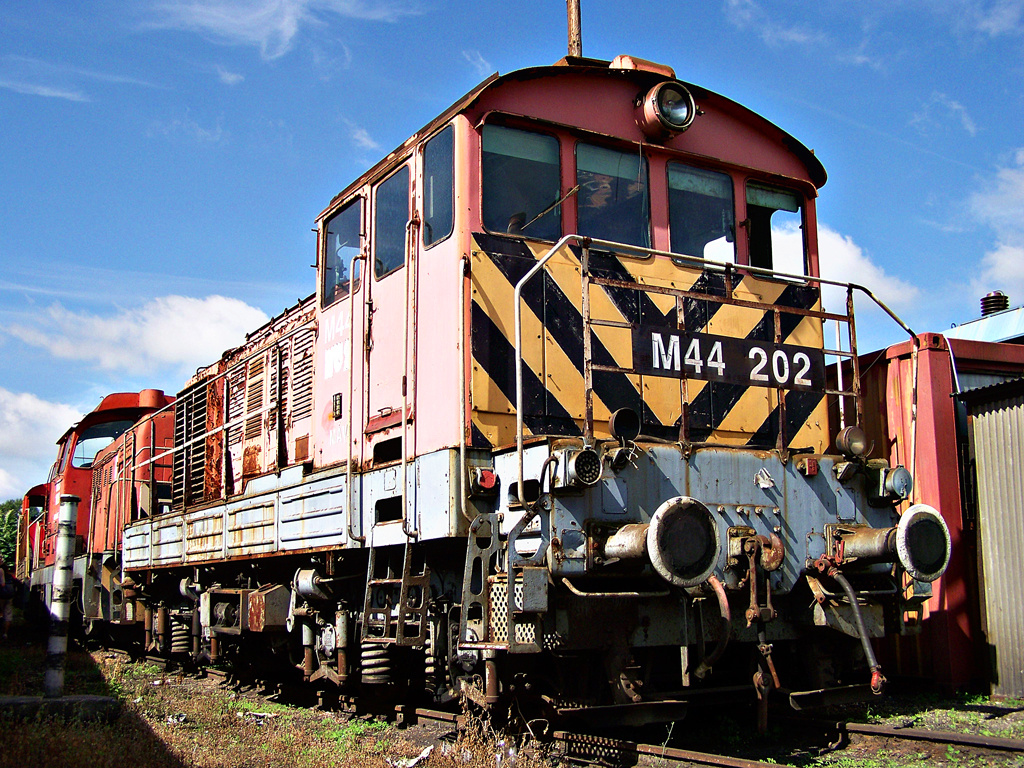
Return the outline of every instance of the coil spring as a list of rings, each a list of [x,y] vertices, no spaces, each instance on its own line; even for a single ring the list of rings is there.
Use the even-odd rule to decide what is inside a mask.
[[[191,652],[191,615],[184,617],[173,615],[170,617],[171,643],[171,652],[177,654],[182,653],[187,654]]]
[[[438,627],[435,621],[428,621],[425,649],[425,663],[424,678],[425,688],[431,692],[436,692],[442,682],[441,661],[437,656],[438,645],[437,640]]]
[[[389,651],[389,646],[375,643],[364,643],[361,648],[362,682],[366,684],[378,685],[390,683],[392,678],[392,664]]]

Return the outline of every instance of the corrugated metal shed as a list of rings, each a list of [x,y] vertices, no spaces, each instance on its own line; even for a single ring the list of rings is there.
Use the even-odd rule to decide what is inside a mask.
[[[1024,553],[1024,378],[964,392],[960,396],[967,406],[971,424],[971,442],[976,464],[980,563],[983,601],[982,622],[992,658],[992,695],[1024,698],[1024,569],[1021,564]]]

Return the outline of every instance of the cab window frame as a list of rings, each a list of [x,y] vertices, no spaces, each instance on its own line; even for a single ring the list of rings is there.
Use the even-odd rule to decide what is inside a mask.
[[[666,197],[665,201],[668,227],[668,249],[671,253],[690,258],[698,258],[716,263],[724,264],[739,265],[746,256],[741,250],[739,232],[740,226],[738,206],[737,183],[735,174],[726,168],[697,165],[686,159],[672,156],[665,159],[665,167]],[[707,246],[715,240],[705,242],[701,254],[686,254],[675,249],[676,228],[673,224],[674,218],[673,213],[672,194],[674,190],[672,184],[673,168],[695,172],[695,176],[717,176],[727,183],[723,186],[728,191],[728,204],[725,208],[731,216],[731,242],[726,231],[722,235],[732,246],[732,259],[727,261],[704,256]],[[723,224],[723,230],[727,229]]]
[[[373,185],[371,210],[372,222],[372,233],[370,245],[370,257],[373,263],[374,280],[379,281],[399,271],[406,266],[408,259],[408,225],[412,215],[414,202],[412,192],[412,168],[408,158],[385,177]],[[380,200],[380,191],[386,188],[390,194],[390,184],[403,174],[405,175],[405,188],[406,214],[401,226],[402,259],[389,268],[378,271],[378,263],[385,267],[384,261],[378,262],[378,248],[381,244],[380,227],[382,211]],[[395,220],[391,219],[385,222],[389,226],[394,226]]]
[[[422,226],[421,239],[423,249],[428,250],[451,237],[455,229],[455,194],[456,190],[455,157],[456,152],[455,127],[453,123],[449,123],[430,137],[423,143],[421,152],[422,180],[420,198]],[[428,175],[429,150],[433,147],[437,147],[436,141],[446,134],[450,137],[448,160],[448,191],[447,230],[438,236],[434,231],[430,221],[436,217],[432,215],[428,216],[428,195],[431,195],[431,209],[433,209],[434,192],[433,177]],[[428,229],[432,233],[432,238],[428,243],[427,238]]]
[[[330,223],[354,209],[356,211],[357,243],[356,249],[362,254],[365,240],[364,221],[365,197],[361,194],[353,197],[323,221],[323,229],[320,284],[321,296],[321,308],[326,309],[359,290],[361,283],[361,269],[356,261],[357,274],[353,280],[347,273],[345,279],[335,282],[328,290],[327,281],[328,271],[337,269],[329,264],[330,232]],[[348,271],[349,263],[334,261],[341,264]],[[332,295],[328,296],[329,289]]]
[[[803,191],[796,187],[754,177],[749,177],[743,180],[743,199],[747,234],[746,257],[749,266],[790,274],[798,274],[805,278],[809,277],[811,269],[808,236],[808,200]],[[778,212],[785,212],[790,221],[796,221],[800,234],[800,268],[798,272],[781,268],[776,250],[777,242],[773,235],[772,220]],[[796,202],[796,210],[778,206],[759,205],[751,201],[752,191],[757,195],[786,197]],[[752,209],[761,211],[754,217]],[[770,211],[766,216],[763,211]]]
[[[579,191],[574,195],[576,210],[576,231],[581,236],[607,240],[642,249],[654,249],[654,203],[651,192],[651,167],[654,160],[646,153],[627,151],[610,143],[605,143],[589,138],[576,139],[572,146],[574,181]],[[613,237],[603,238],[586,231],[583,225],[582,204],[587,194],[583,188],[583,183],[580,179],[580,147],[585,147],[605,152],[615,153],[625,158],[636,158],[639,162],[639,167],[643,172],[643,188],[640,194],[646,213],[645,243],[637,243],[624,240],[617,240]],[[608,204],[621,207],[628,201],[629,196],[621,200],[613,200]],[[621,215],[617,217],[620,221],[629,221],[631,217]],[[614,176],[618,179],[626,179],[626,176]],[[594,174],[598,171],[584,171]],[[617,187],[615,191],[617,197]]]
[[[563,191],[563,138],[553,130],[547,130],[548,126],[523,125],[516,121],[495,120],[484,123],[479,132],[479,191],[480,201],[479,216],[482,229],[491,234],[516,237],[544,242],[555,242],[562,237],[565,225]],[[554,168],[555,189],[550,198],[541,191],[539,196],[544,202],[536,212],[524,212],[523,221],[517,222],[520,229],[513,231],[513,220],[519,211],[507,218],[508,225],[503,228],[488,226],[489,176],[485,167],[485,150],[486,134],[494,130],[518,132],[542,138],[546,142],[553,142],[556,161]],[[541,229],[530,227],[551,215],[554,225],[549,225],[554,231],[550,234]]]

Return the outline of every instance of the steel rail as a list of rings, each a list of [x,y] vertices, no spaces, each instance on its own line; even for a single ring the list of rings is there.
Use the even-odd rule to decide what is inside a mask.
[[[1024,753],[1024,740],[926,729],[893,727],[877,724],[849,723],[838,723],[836,727],[841,733],[861,735],[879,738],[888,738],[972,747],[999,751]]]

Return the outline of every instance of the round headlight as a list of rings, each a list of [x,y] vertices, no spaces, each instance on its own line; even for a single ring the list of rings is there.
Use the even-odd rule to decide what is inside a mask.
[[[695,115],[695,107],[692,95],[685,89],[673,83],[666,83],[656,89],[656,105],[660,119],[670,130],[683,131],[692,123]]]
[[[693,96],[686,87],[676,81],[666,81],[655,86],[640,99],[638,99],[636,117],[641,130],[649,137],[658,140],[683,132],[693,123],[697,113],[697,109]]]
[[[611,414],[609,421],[609,430],[613,438],[618,440],[623,443],[635,440],[639,435],[641,427],[641,423],[639,415],[633,409],[627,408],[620,408]]]
[[[856,426],[848,426],[841,430],[836,439],[836,447],[842,454],[848,457],[859,457],[865,455],[868,449],[867,438],[863,430]]]

